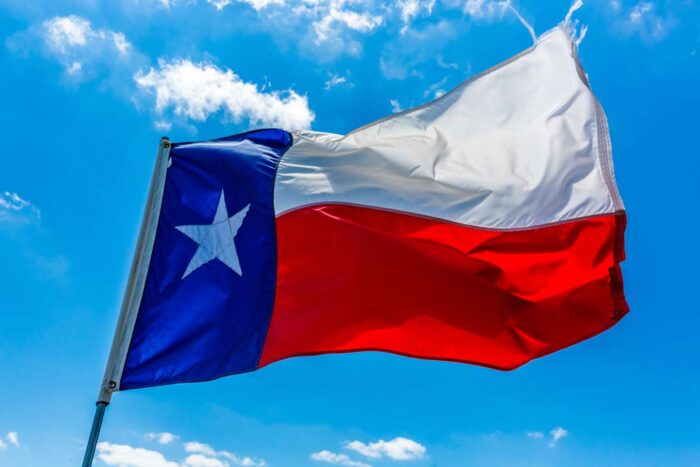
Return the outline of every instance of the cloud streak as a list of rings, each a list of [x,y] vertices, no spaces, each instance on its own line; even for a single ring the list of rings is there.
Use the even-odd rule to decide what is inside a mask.
[[[386,458],[400,461],[421,459],[425,457],[427,450],[424,446],[417,442],[400,436],[388,441],[380,440],[375,442],[365,443],[358,441],[352,441],[345,444],[345,448],[356,452],[366,457],[374,459],[379,459]]]
[[[308,129],[316,116],[309,107],[307,98],[290,89],[285,91],[269,91],[259,88],[256,84],[244,81],[230,69],[223,69],[206,62],[195,62],[184,59],[176,59],[171,61],[160,60],[157,67],[135,73],[134,79],[139,89],[147,96],[154,96],[154,110],[160,121],[169,119],[202,122],[214,114],[222,111],[228,119],[235,123],[246,121],[252,126],[269,126],[293,129]]]
[[[128,65],[132,57],[133,46],[123,33],[107,29],[93,27],[90,21],[77,15],[57,16],[44,21],[38,29],[28,31],[29,36],[37,33],[41,38],[45,52],[59,62],[63,68],[66,76],[71,80],[80,81],[106,70],[121,66]]]
[[[160,444],[169,444],[179,439],[179,436],[173,434],[168,432],[162,432],[160,433],[148,433],[146,436],[147,439],[156,441]]]
[[[76,84],[101,76],[109,77],[108,84],[119,93],[130,99],[139,107],[145,105],[151,108],[155,118],[154,124],[158,129],[167,130],[175,123],[187,125],[206,121],[212,114],[221,113],[225,123],[246,124],[251,127],[270,126],[291,129],[309,129],[315,117],[306,97],[292,89],[282,90],[269,90],[242,79],[231,69],[219,67],[209,62],[178,58],[157,60],[157,66],[143,66],[151,61],[135,47],[123,33],[93,26],[88,19],[75,15],[53,17],[12,36],[7,41],[8,48],[16,52],[29,52],[35,49],[37,41],[45,55],[61,63],[66,80]],[[0,221],[9,219],[12,210],[14,219],[18,219],[17,212],[22,199],[12,199],[16,194],[6,192],[0,199]]]
[[[228,451],[218,451],[209,445],[194,440],[183,444],[184,451],[188,455],[180,462],[169,460],[159,451],[131,446],[126,444],[119,444],[107,442],[98,443],[97,448],[98,458],[105,464],[109,466],[126,467],[230,467],[230,465],[248,467],[264,467],[267,463],[263,460],[256,460],[250,457],[242,457]],[[146,437],[160,442],[164,435],[167,442],[162,444],[171,444],[170,433],[148,433]]]
[[[565,438],[569,434],[567,430],[561,427],[554,427],[550,432],[550,436],[551,436],[549,444],[550,447],[554,448],[561,439]]]
[[[321,462],[349,467],[371,467],[370,465],[360,461],[353,460],[345,454],[340,454],[331,452],[327,450],[317,452],[313,453],[310,456],[311,459],[316,461]]]
[[[162,453],[156,451],[140,448],[135,448],[129,445],[115,444],[108,442],[100,442],[97,446],[98,458],[108,466],[131,467],[181,467],[178,463],[167,460]]]
[[[13,225],[20,224],[26,224],[39,221],[41,216],[39,209],[29,201],[24,199],[18,194],[14,192],[5,191],[0,193],[0,224],[4,223]]]

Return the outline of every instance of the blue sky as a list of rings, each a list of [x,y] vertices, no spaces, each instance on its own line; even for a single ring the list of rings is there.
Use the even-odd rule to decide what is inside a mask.
[[[166,133],[174,141],[209,139],[260,126],[307,127],[340,134],[396,110],[424,103],[469,77],[532,45],[526,29],[496,0],[455,0],[380,2],[369,0],[58,0],[52,1],[0,0],[0,342],[0,467],[73,466],[80,462],[125,282],[159,136]],[[117,394],[107,412],[98,466],[179,467],[254,465],[285,466],[695,466],[700,465],[700,368],[697,223],[700,120],[700,7],[694,1],[589,0],[574,16],[589,28],[579,54],[610,120],[617,178],[629,217],[625,282],[631,313],[615,328],[593,339],[508,373],[452,363],[428,362],[375,353],[292,359],[246,374],[207,383],[155,388]],[[569,2],[520,0],[516,7],[540,34],[563,20]]]

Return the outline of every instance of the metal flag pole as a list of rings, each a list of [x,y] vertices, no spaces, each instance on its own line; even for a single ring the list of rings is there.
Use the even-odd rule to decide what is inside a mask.
[[[96,409],[83,461],[82,467],[91,467],[92,465],[106,408],[110,403],[112,394],[120,389],[120,382],[144,287],[157,227],[169,158],[171,143],[167,137],[162,137],[159,146],[136,247],[108,360],[96,405]]]
[[[92,425],[91,430],[82,465],[84,467],[89,467],[92,465],[97,443],[103,420],[105,411],[108,404],[109,403],[100,401],[97,405]]]

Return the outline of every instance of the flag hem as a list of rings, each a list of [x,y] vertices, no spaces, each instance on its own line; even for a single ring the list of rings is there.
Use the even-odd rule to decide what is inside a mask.
[[[99,402],[109,402],[112,393],[120,390],[120,382],[134,327],[141,301],[149,267],[155,239],[168,165],[171,143],[166,139],[162,139],[157,154],[153,173],[136,246],[111,349],[98,399]]]

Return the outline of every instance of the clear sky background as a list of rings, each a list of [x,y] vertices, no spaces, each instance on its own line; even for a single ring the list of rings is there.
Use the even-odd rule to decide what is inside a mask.
[[[372,0],[51,0],[0,0],[0,440],[0,467],[70,467],[81,460],[129,266],[159,137],[166,133],[174,141],[210,139],[261,126],[308,127],[340,134],[394,111],[423,103],[533,44],[524,26],[496,0],[454,0],[381,2]],[[579,53],[610,121],[617,180],[628,211],[627,260],[623,265],[631,313],[613,329],[581,344],[509,372],[374,353],[300,358],[277,363],[257,372],[206,383],[171,386],[116,394],[107,412],[97,466],[158,467],[220,467],[225,465],[314,466],[696,466],[700,465],[700,312],[697,238],[700,159],[700,6],[693,0],[589,0],[574,16],[589,28]],[[516,5],[539,35],[564,19],[569,2],[522,0]]]

